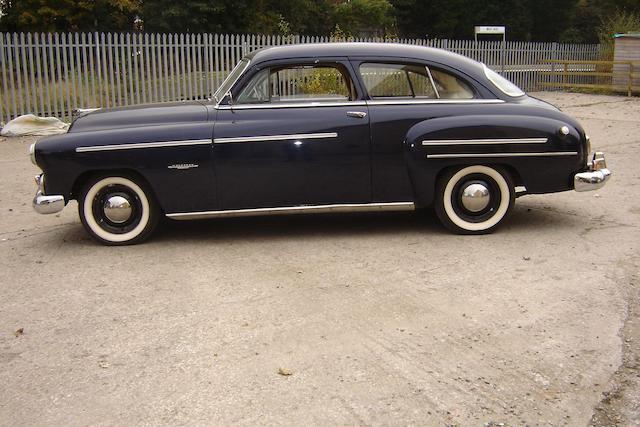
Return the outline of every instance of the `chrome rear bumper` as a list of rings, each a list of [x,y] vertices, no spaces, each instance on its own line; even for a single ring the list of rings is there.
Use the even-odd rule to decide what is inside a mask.
[[[35,180],[38,187],[32,205],[35,211],[41,214],[52,214],[60,212],[64,208],[65,204],[64,196],[60,195],[44,195],[44,177],[42,173],[41,175],[36,175]]]
[[[579,173],[574,176],[574,187],[575,191],[580,192],[595,190],[603,187],[609,179],[611,175],[611,171],[606,166],[605,154],[601,152],[596,152],[588,164],[589,171]]]

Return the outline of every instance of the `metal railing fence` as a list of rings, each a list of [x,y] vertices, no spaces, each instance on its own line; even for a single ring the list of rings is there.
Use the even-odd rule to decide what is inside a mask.
[[[41,116],[54,116],[68,121],[75,108],[111,107],[145,103],[194,99],[206,99],[220,84],[236,63],[245,54],[260,47],[288,44],[339,41],[326,37],[200,34],[63,33],[0,33],[0,122],[5,122],[19,115],[31,113]],[[348,41],[363,42],[392,42],[435,47],[462,54],[485,63],[528,91],[537,90],[551,77],[539,74],[550,69],[547,60],[597,60],[600,53],[600,45],[592,45],[522,42],[447,40],[355,38]]]

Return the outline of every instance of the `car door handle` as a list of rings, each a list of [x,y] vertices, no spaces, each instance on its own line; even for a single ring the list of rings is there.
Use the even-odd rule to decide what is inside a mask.
[[[366,112],[356,111],[349,111],[345,114],[350,117],[361,118],[365,118],[367,114]]]

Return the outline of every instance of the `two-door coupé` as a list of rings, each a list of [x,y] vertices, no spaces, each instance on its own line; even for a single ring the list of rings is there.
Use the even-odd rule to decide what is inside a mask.
[[[30,148],[32,159],[44,172],[35,179],[39,187],[33,205],[39,213],[56,213],[71,199],[78,200],[80,219],[89,234],[104,244],[138,243],[150,235],[161,216],[177,219],[316,212],[402,210],[433,206],[443,224],[456,233],[475,234],[490,232],[507,216],[517,195],[600,188],[610,176],[602,153],[590,154],[590,142],[579,123],[548,104],[525,95],[520,89],[482,64],[462,56],[437,49],[394,44],[337,43],[282,46],[259,50],[244,57],[208,102],[165,103],[94,111],[77,117],[67,134],[42,139]]]

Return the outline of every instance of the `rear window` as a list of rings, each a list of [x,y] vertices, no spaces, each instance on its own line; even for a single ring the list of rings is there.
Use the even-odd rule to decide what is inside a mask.
[[[483,65],[484,71],[487,78],[500,90],[507,95],[513,97],[517,97],[525,95],[524,91],[523,91],[517,86],[505,78],[489,68],[484,64]]]

